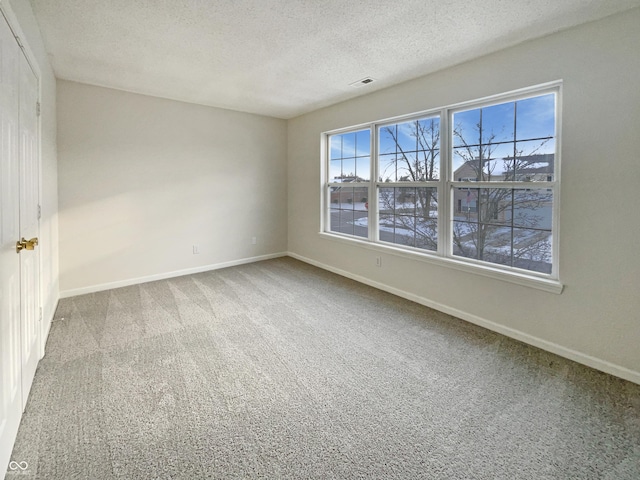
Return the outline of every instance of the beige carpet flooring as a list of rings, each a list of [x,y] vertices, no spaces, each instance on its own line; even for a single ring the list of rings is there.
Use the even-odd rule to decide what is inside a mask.
[[[640,479],[640,387],[485,330],[452,317],[290,259],[284,258],[61,300],[47,345],[47,352],[38,369],[12,457],[15,462],[28,462],[28,470],[7,473],[7,479],[197,479],[202,478],[361,479]]]

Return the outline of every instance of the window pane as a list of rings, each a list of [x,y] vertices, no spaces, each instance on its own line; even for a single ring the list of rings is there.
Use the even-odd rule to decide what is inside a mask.
[[[367,157],[360,157],[356,158],[356,164],[355,169],[356,177],[356,181],[369,181],[370,175],[370,157],[366,156]]]
[[[418,152],[419,161],[422,168],[421,174],[419,179],[422,181],[430,181],[439,180],[440,176],[440,150],[435,148],[430,150],[423,150]]]
[[[360,131],[341,134],[331,135],[329,139],[330,150],[329,154],[330,160],[334,160],[348,158],[353,158],[357,156],[370,156],[370,129],[360,130]]]
[[[489,158],[486,145],[514,141],[513,132],[513,103],[509,103],[453,113],[453,144],[454,148],[464,147],[468,149],[471,158]],[[506,115],[501,118],[501,114]]]
[[[552,181],[554,177],[554,164],[555,142],[554,138],[547,140],[542,140],[521,142],[517,142],[517,149],[518,155],[515,162],[516,176],[516,181]]]
[[[368,211],[368,187],[355,187],[352,194],[353,196],[353,209],[356,210],[366,212]]]
[[[514,161],[514,142],[505,144],[493,144],[487,145],[485,149],[486,157],[483,155],[483,170],[482,181],[512,181],[513,177]]]
[[[402,245],[412,246],[423,249],[437,250],[437,188],[426,188],[398,187],[396,188],[379,188],[379,230],[380,240]]]
[[[339,135],[335,135],[330,137],[330,160],[341,159],[342,157],[342,137]]]
[[[399,154],[398,153],[397,176],[397,181],[401,182],[414,181],[420,181],[420,176],[419,163],[416,156],[416,152],[404,152]]]
[[[453,177],[453,181],[513,181],[515,143],[487,144],[470,148],[458,148],[453,150],[453,164],[454,168]]]
[[[379,210],[382,215],[384,213],[393,215],[395,210],[395,188],[379,188]]]
[[[360,202],[360,197],[362,193],[362,188],[347,188],[345,193],[347,194],[346,202],[349,208],[346,209],[354,210],[356,203]]]
[[[482,157],[478,147],[471,150],[464,148],[458,148],[453,151],[454,181],[553,181],[555,141],[551,139],[542,141],[532,141],[502,144],[490,144],[482,146]]]
[[[380,214],[379,219],[379,240],[385,242],[394,243],[395,230],[393,227],[394,217],[392,213],[391,215],[385,214]]]
[[[438,116],[420,120],[416,123],[418,146],[417,156],[419,161],[420,169],[419,179],[429,181],[439,179],[440,148],[440,120]]]
[[[415,242],[415,219],[413,216],[401,215],[396,215],[394,218],[395,235],[394,239],[394,243],[409,246],[414,246]]]
[[[416,205],[415,209],[416,221],[416,247],[431,250],[437,250],[437,245],[438,237],[437,233],[438,213],[438,201],[436,188],[416,188]]]
[[[453,152],[453,181],[477,181],[479,174],[479,162],[478,158],[471,155],[468,149],[464,148],[456,148]]]
[[[330,213],[330,231],[368,238],[368,188],[363,186],[357,186],[355,187],[330,187],[330,194],[331,208]]]
[[[397,149],[400,153],[402,151],[408,152],[409,151],[417,151],[417,144],[416,121],[412,121],[408,122],[400,123],[394,126],[386,127],[387,128],[395,129],[395,137],[397,144]]]
[[[518,101],[516,103],[517,112],[516,117],[517,122],[516,131],[516,140],[534,139],[555,136],[555,94],[548,94],[532,98]]]
[[[552,156],[555,152],[555,138],[548,138],[546,139],[538,140],[518,141],[516,144],[516,155],[519,157],[534,157],[537,155],[551,154]]]
[[[395,201],[396,208],[395,210],[396,214],[406,214],[415,215],[416,200],[415,193],[415,188],[408,187],[410,188],[396,188],[395,191],[396,203]]]
[[[507,188],[473,189],[455,188],[454,193],[454,213],[452,229],[452,242],[454,255],[472,258],[496,264],[547,273],[551,273],[551,234],[553,203],[553,193],[545,189],[511,189]],[[465,193],[469,200],[464,198]]]
[[[349,157],[355,157],[356,145],[356,132],[351,132],[349,133],[341,134],[342,140],[342,158]]]
[[[491,224],[511,224],[511,215],[507,215],[506,211],[512,209],[513,201],[512,197],[513,193],[513,189],[480,189],[479,195],[478,212],[479,222]]]
[[[340,192],[341,188],[339,187],[330,187],[329,192],[331,208],[337,208],[339,207],[340,199]]]
[[[351,182],[355,181],[355,170],[356,172],[355,164],[355,157],[349,158],[343,158],[342,163],[342,169],[341,182]]]
[[[383,181],[396,182],[396,157],[395,153],[393,154],[387,154],[379,156],[379,181]]]
[[[502,227],[497,225],[487,224],[478,224],[477,237],[478,243],[478,259],[488,262],[507,266],[511,266],[511,258],[512,250],[511,237],[512,229],[509,227]]]
[[[454,113],[453,118],[453,147],[460,147],[466,145],[476,145],[480,143],[479,140],[480,133],[478,127],[480,123],[480,109],[473,109]]]
[[[353,219],[354,229],[353,234],[359,237],[368,238],[368,213],[365,211],[353,211]]]
[[[395,139],[395,130],[393,126],[387,126],[378,128],[378,153],[382,155],[383,154],[388,154],[392,153],[395,154],[397,150],[397,147]]]
[[[352,197],[352,192],[350,188],[344,187],[331,187],[330,192],[330,200],[332,208],[343,209],[353,209],[353,205],[350,201]]]
[[[381,127],[379,131],[379,170],[382,181],[423,181],[438,180],[440,156],[439,152],[440,138],[440,122],[439,117],[430,117]]]
[[[488,143],[509,142],[514,140],[514,129],[515,107],[515,102],[510,102],[481,108],[483,137]]]
[[[479,189],[466,187],[454,188],[454,216],[456,220],[460,220],[477,222],[478,218],[477,215],[478,209]]]
[[[335,232],[340,232],[341,230],[339,229],[340,225],[340,210],[336,208],[331,208],[330,213],[330,231]]]
[[[453,255],[476,259],[477,257],[477,233],[478,227],[477,223],[454,220],[452,228],[453,251]]]
[[[550,231],[521,229],[514,229],[513,267],[550,274],[552,270],[552,235]]]
[[[348,234],[353,236],[354,230],[354,214],[352,210],[340,210],[340,222],[338,226],[340,232]]]
[[[332,203],[336,204],[336,207],[342,209],[343,207],[346,203],[346,198],[348,195],[346,189],[342,188],[336,188],[333,193],[332,198]]]
[[[552,221],[553,193],[545,190],[515,190],[513,198],[513,210],[509,209],[505,211],[505,215],[509,217],[508,220],[513,219],[513,226],[547,230],[551,233]]]
[[[356,156],[370,156],[370,130],[366,129],[358,132],[356,132]]]
[[[504,103],[461,112],[453,113],[453,180],[476,177],[482,181],[553,181],[553,158],[555,151],[555,94],[550,94],[520,101]],[[514,135],[514,120],[518,136]]]
[[[341,160],[331,160],[329,167],[329,182],[337,182],[341,181],[342,164]]]
[[[454,221],[453,230],[453,249],[454,255],[461,256],[504,265],[509,265],[510,261],[511,246],[510,239],[510,229],[506,227],[502,227],[495,225],[477,223]]]

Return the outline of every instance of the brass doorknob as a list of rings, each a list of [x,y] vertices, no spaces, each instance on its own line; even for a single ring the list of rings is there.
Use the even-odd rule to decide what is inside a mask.
[[[24,249],[29,250],[34,250],[35,246],[39,245],[38,244],[38,238],[36,237],[32,238],[29,240],[27,240],[23,237],[20,241],[16,242],[16,252],[19,253],[20,251]]]

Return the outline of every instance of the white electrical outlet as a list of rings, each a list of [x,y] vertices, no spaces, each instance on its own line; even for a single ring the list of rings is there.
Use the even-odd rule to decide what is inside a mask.
[[[251,243],[254,245],[258,244],[257,243],[257,237],[253,236],[255,237],[252,237]]]
[[[193,254],[196,255],[196,254],[200,254],[199,245],[193,245]]]

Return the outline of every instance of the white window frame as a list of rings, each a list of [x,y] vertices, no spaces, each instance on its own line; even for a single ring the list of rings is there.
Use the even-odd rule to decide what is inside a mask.
[[[324,132],[321,139],[322,175],[321,224],[320,235],[324,238],[353,245],[358,245],[367,249],[451,268],[559,294],[564,289],[559,277],[560,189],[561,115],[562,81],[557,81],[479,99],[330,131]],[[552,272],[547,274],[453,255],[452,227],[455,210],[454,193],[456,188],[469,187],[469,182],[459,182],[453,178],[452,142],[453,130],[452,121],[453,113],[550,94],[555,94],[555,133],[554,178],[549,182],[473,182],[473,188],[502,188],[524,189],[538,183],[537,188],[551,189],[553,194],[552,215]],[[358,182],[358,186],[367,187],[369,203],[368,216],[368,238],[329,231],[331,214],[329,172],[330,136],[363,130],[370,129],[370,178],[368,182]],[[392,182],[379,182],[378,131],[385,126],[434,116],[438,116],[440,120],[440,168],[438,181]],[[432,251],[380,241],[378,223],[378,189],[382,187],[426,187],[438,189],[438,246],[436,251]]]

